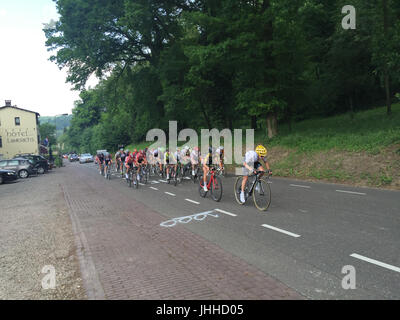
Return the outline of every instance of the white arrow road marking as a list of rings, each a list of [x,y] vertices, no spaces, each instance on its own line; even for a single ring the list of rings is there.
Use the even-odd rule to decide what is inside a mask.
[[[351,257],[365,261],[379,266],[393,271],[398,272],[400,273],[400,268],[395,266],[384,263],[364,256],[354,253],[350,255]]]

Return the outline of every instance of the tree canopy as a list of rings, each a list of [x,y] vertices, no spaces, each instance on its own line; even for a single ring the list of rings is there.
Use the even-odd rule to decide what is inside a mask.
[[[68,81],[81,91],[80,100],[76,104],[67,139],[74,149],[105,147],[115,149],[117,145],[143,140],[148,130],[154,128],[168,129],[168,120],[177,120],[179,128],[252,128],[264,130],[274,123],[288,122],[318,116],[324,116],[363,109],[386,102],[389,115],[391,101],[400,88],[400,2],[395,0],[353,0],[356,11],[356,29],[343,30],[342,25],[344,0],[94,0],[55,0],[60,17],[58,22],[46,25],[47,48],[55,53],[51,58],[59,67],[68,69]],[[86,81],[92,73],[101,78],[99,85],[89,90],[84,89]]]

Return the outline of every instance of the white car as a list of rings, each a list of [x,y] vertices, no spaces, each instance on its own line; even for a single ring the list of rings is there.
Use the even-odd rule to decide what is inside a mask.
[[[94,162],[94,159],[92,155],[87,153],[83,154],[81,154],[79,158],[80,165],[81,164],[90,162]]]

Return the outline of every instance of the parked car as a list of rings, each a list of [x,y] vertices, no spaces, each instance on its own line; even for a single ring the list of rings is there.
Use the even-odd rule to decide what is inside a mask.
[[[92,155],[87,153],[83,154],[81,154],[79,158],[80,165],[81,164],[90,162],[94,162],[94,159]]]
[[[70,154],[72,155],[69,155],[69,160],[70,162],[79,161],[79,159],[78,155],[74,154]]]
[[[0,184],[2,184],[7,181],[13,181],[18,179],[17,173],[15,171],[11,170],[6,170],[0,169]]]
[[[51,169],[51,167],[48,160],[42,156],[30,154],[17,154],[14,158],[14,159],[21,158],[28,159],[32,161],[33,161],[34,165],[38,170],[39,175],[49,171],[47,170]]]
[[[26,178],[33,174],[37,174],[37,170],[34,166],[33,162],[30,160],[19,158],[20,159],[4,160],[0,160],[0,169],[7,170],[11,170],[16,172],[19,178],[25,179]]]

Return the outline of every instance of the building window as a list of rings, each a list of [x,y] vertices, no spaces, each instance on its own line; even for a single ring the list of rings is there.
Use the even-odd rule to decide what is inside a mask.
[[[18,126],[20,125],[20,117],[15,117],[15,125]]]
[[[2,137],[0,135],[0,148],[2,148]]]

